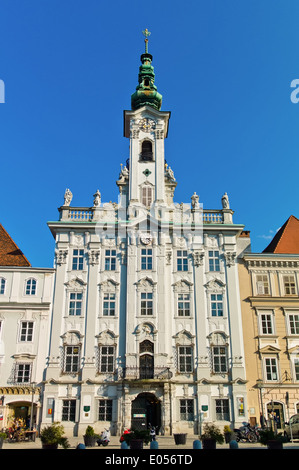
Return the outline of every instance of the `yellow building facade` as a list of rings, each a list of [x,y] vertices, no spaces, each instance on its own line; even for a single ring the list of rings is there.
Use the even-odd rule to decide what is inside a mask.
[[[299,253],[283,253],[277,252],[288,250],[288,246],[277,248],[282,236],[294,236],[294,231],[286,232],[285,225],[274,243],[262,253],[248,253],[244,254],[239,264],[239,273],[246,370],[248,406],[248,416],[251,424],[261,424],[261,415],[268,425],[277,426],[277,430],[282,430],[289,417],[299,412]]]

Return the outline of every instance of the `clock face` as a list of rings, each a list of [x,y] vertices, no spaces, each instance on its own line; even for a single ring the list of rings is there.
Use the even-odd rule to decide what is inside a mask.
[[[144,234],[142,235],[141,235],[140,239],[143,244],[147,245],[151,243],[152,242],[152,238],[151,234]]]
[[[150,132],[151,130],[155,128],[155,121],[150,119],[144,118],[139,121],[139,128],[144,131],[146,132]]]

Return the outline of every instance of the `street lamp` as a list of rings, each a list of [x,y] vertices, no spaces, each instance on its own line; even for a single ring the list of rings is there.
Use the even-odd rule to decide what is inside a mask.
[[[33,426],[33,417],[34,395],[36,382],[32,382],[31,384],[32,388],[32,397],[31,406],[30,423],[30,430],[32,430]]]
[[[261,409],[262,420],[261,425],[262,429],[264,426],[265,421],[264,417],[263,400],[262,395],[263,383],[262,379],[257,379],[256,382],[256,386],[259,390],[260,393]]]

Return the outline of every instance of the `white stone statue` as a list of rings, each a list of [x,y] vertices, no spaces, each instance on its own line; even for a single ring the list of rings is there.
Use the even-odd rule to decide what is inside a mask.
[[[72,200],[73,195],[71,191],[68,189],[66,189],[64,196],[64,206],[69,206]]]
[[[199,197],[196,193],[195,191],[194,193],[191,197],[192,207],[194,209],[199,208]]]
[[[94,196],[94,207],[98,207],[100,205],[101,201],[101,194],[98,189],[97,189],[96,193],[92,196]]]
[[[225,191],[225,193],[222,198],[222,205],[223,209],[228,209],[230,208],[229,203],[229,201],[227,193]]]

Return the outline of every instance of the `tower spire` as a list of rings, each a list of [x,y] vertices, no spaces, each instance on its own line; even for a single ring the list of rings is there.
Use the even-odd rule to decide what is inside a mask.
[[[145,45],[145,54],[148,54],[148,38],[151,34],[151,32],[149,32],[147,28],[143,31],[142,32],[145,37],[145,41],[144,39]]]
[[[132,94],[131,99],[131,105],[132,111],[146,105],[150,106],[158,110],[162,109],[161,108],[162,100],[162,95],[157,92],[157,88],[154,83],[155,79],[154,68],[152,65],[152,55],[148,53],[148,38],[151,34],[147,28],[141,32],[145,38],[144,40],[145,44],[145,53],[142,54],[140,59],[141,59],[142,64],[139,68],[139,73],[138,78],[139,84],[137,85],[135,93]]]

